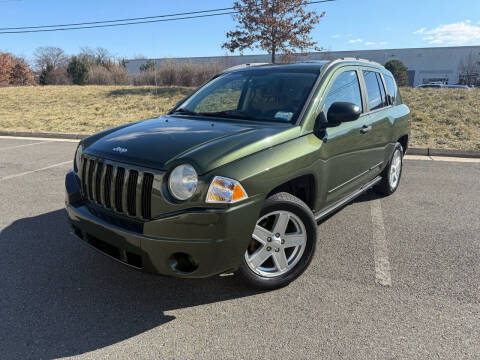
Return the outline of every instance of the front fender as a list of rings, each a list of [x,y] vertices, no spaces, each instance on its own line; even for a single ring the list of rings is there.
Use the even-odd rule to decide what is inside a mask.
[[[211,176],[218,175],[228,177],[240,181],[249,196],[261,196],[265,199],[271,190],[295,178],[306,175],[313,175],[315,180],[315,194],[323,194],[325,190],[321,187],[325,184],[325,180],[319,177],[323,174],[324,161],[318,156],[318,152],[324,142],[317,137],[312,132],[305,135],[256,153],[218,168],[210,172]],[[316,201],[319,201],[320,196],[316,196]]]

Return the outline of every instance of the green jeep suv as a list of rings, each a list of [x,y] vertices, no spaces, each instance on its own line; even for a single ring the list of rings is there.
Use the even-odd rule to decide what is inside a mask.
[[[74,233],[91,246],[131,267],[154,273],[182,277],[204,277],[234,271],[253,286],[272,289],[287,285],[307,268],[321,239],[317,229],[320,220],[340,208],[371,187],[386,195],[393,193],[398,187],[402,171],[402,158],[407,148],[410,129],[410,111],[403,103],[392,74],[379,64],[359,59],[340,60],[274,65],[248,65],[230,69],[218,75],[179,103],[167,115],[110,129],[85,138],[77,148],[73,169],[66,175],[66,208]]]

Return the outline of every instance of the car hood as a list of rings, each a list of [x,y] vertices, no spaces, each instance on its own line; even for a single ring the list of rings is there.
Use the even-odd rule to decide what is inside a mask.
[[[84,153],[116,161],[144,167],[166,170],[179,163],[188,162],[195,166],[200,174],[207,172],[217,167],[292,138],[296,132],[291,130],[298,128],[288,124],[274,123],[260,124],[247,121],[239,121],[224,119],[211,120],[203,118],[194,118],[183,116],[163,116],[159,118],[147,120],[111,129],[92,136],[83,141]]]

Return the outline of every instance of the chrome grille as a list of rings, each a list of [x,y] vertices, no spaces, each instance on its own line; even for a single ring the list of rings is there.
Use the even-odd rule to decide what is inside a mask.
[[[151,219],[151,199],[153,187],[154,175],[150,173],[131,168],[127,165],[113,162],[88,156],[83,156],[79,176],[82,182],[81,186],[84,198],[93,202],[103,207],[128,216],[143,219]]]

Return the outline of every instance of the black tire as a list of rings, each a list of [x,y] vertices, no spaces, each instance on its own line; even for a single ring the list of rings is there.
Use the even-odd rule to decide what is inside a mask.
[[[250,286],[264,290],[271,290],[283,287],[287,285],[301,275],[309,265],[315,252],[317,236],[317,225],[312,211],[304,202],[289,193],[282,192],[273,195],[266,200],[260,214],[259,220],[266,215],[276,211],[285,211],[294,214],[303,224],[306,235],[306,242],[300,247],[304,248],[295,265],[285,273],[274,277],[270,277],[262,276],[251,269],[243,255],[241,264],[236,274]]]
[[[383,195],[388,196],[392,194],[397,190],[400,183],[401,177],[403,170],[403,149],[401,144],[397,142],[395,145],[394,150],[390,159],[387,165],[381,174],[382,180],[377,184],[373,187],[374,191]],[[390,173],[392,165],[392,162],[396,153],[400,153],[400,172],[398,176],[398,179],[395,185],[392,185],[390,178]]]

